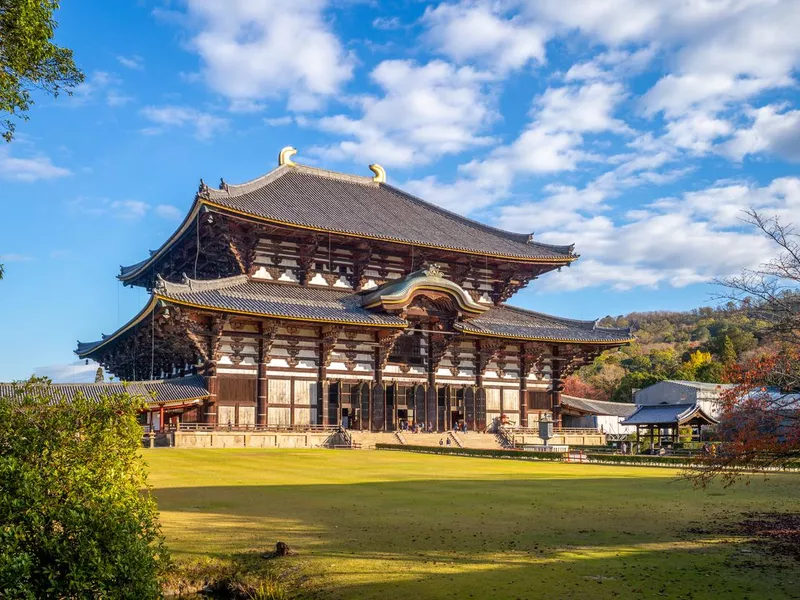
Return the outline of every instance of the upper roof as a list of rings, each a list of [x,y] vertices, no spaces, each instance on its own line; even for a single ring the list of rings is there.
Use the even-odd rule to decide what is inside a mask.
[[[186,278],[184,283],[178,284],[159,280],[149,303],[132,319],[115,333],[96,342],[78,343],[77,354],[81,357],[92,357],[101,348],[134,328],[148,317],[160,302],[228,313],[279,319],[387,328],[406,328],[410,323],[399,316],[383,312],[379,308],[371,310],[362,305],[371,297],[371,291],[357,292],[310,286],[299,286],[252,279],[243,275],[216,280],[197,281]],[[498,307],[488,306],[486,312],[468,321],[457,321],[455,328],[466,333],[517,340],[616,345],[622,345],[632,340],[629,330],[605,329],[596,327],[595,322],[570,320],[503,305]]]
[[[585,321],[562,318],[527,310],[509,305],[503,304],[469,321],[456,323],[456,328],[467,333],[526,340],[620,345],[635,340],[629,329],[612,329],[599,327],[596,321]]]
[[[628,417],[636,411],[636,405],[629,403],[613,402],[596,400],[562,395],[562,404],[567,407],[579,411],[597,415],[606,415],[613,416]]]
[[[47,391],[55,398],[70,400],[79,393],[91,400],[98,400],[104,396],[126,393],[143,400],[149,405],[176,404],[182,404],[205,398],[209,396],[202,376],[195,375],[187,377],[158,380],[144,381],[126,384],[114,382],[73,384],[69,383],[54,383],[38,388]],[[0,383],[0,397],[12,397],[24,384]]]
[[[193,226],[196,213],[202,206],[263,221],[313,231],[336,233],[423,247],[437,248],[472,254],[493,256],[529,262],[544,262],[566,264],[577,258],[571,245],[552,245],[533,241],[533,234],[513,233],[489,226],[453,213],[383,182],[376,182],[372,178],[338,173],[293,163],[284,165],[261,177],[240,185],[224,184],[222,189],[212,189],[202,184],[190,213],[178,229],[161,248],[139,263],[121,269],[120,279],[129,280],[161,255]]]

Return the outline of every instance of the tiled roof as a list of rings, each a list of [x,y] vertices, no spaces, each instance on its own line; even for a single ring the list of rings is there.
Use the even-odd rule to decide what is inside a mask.
[[[226,190],[208,190],[208,198],[210,202],[252,215],[316,229],[444,248],[524,258],[538,257],[562,260],[571,256],[571,246],[558,246],[529,241],[529,235],[512,233],[491,227],[450,212],[385,183],[375,183],[371,178],[341,174],[301,165],[280,167],[268,175],[243,185],[228,185]]]
[[[132,396],[140,398],[150,405],[173,404],[205,398],[209,395],[202,376],[195,375],[188,377],[126,383],[86,383],[82,384],[54,383],[40,389],[47,390],[56,398],[70,400],[79,393],[91,400],[98,400],[102,397],[126,392]],[[0,383],[0,397],[10,397],[17,393],[22,384]]]
[[[507,305],[499,305],[486,313],[468,321],[457,323],[456,328],[467,333],[497,337],[542,341],[611,344],[624,344],[634,339],[628,329],[610,329],[598,327],[595,321],[581,321],[556,317]]]
[[[408,322],[401,317],[361,306],[365,298],[370,298],[370,292],[357,293],[350,291],[255,280],[242,275],[217,280],[199,281],[188,279],[179,284],[159,280],[149,303],[140,313],[114,334],[95,342],[85,343],[78,342],[77,354],[82,357],[91,357],[93,352],[112,338],[120,336],[135,327],[147,317],[159,301],[200,308],[272,318],[323,323],[349,324],[390,328],[408,327]],[[505,305],[489,308],[487,312],[473,319],[455,323],[455,330],[487,336],[522,340],[621,345],[633,339],[628,330],[610,330],[596,327],[594,322],[564,319]]]
[[[216,308],[279,318],[367,325],[379,325],[389,327],[406,327],[406,321],[396,316],[371,312],[361,307],[361,296],[352,292],[306,286],[265,282],[249,279],[245,275],[210,281],[195,281],[187,279],[182,285],[160,281],[155,292],[159,297],[179,303]]]
[[[241,185],[227,185],[221,190],[206,188],[199,194],[192,209],[176,232],[151,257],[133,265],[121,267],[120,280],[134,275],[163,253],[177,240],[191,230],[198,210],[204,205],[258,219],[307,229],[444,249],[473,254],[497,256],[514,259],[565,264],[577,258],[571,245],[553,245],[532,241],[532,234],[512,233],[486,225],[451,212],[385,183],[376,183],[369,177],[355,176],[294,164],[279,167],[266,175]]]
[[[628,417],[636,411],[636,406],[630,403],[612,402],[595,400],[562,395],[562,404],[567,407],[583,412],[599,415],[606,415]]]
[[[620,424],[625,425],[674,425],[686,422],[696,417],[699,417],[711,424],[718,423],[715,419],[706,414],[698,404],[674,404],[671,405],[639,406],[633,414]]]

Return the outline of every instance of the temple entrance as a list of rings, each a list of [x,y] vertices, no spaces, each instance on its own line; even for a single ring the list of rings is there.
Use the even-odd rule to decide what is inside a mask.
[[[345,429],[352,429],[352,414],[350,408],[342,408],[341,415],[341,426]]]
[[[460,429],[465,419],[464,413],[457,410],[452,410],[450,417],[450,429],[456,428]]]

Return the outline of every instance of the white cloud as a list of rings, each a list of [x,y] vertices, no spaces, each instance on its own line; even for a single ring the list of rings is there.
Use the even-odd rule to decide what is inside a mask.
[[[378,17],[373,20],[372,25],[375,29],[386,31],[396,30],[402,28],[402,23],[398,17],[394,16],[395,17]]]
[[[139,220],[145,216],[150,209],[150,205],[145,202],[134,200],[117,200],[113,201],[107,198],[90,198],[81,196],[67,203],[68,208],[72,211],[78,213],[91,216],[110,216],[116,219],[128,221],[134,221]]]
[[[272,127],[285,126],[292,124],[294,121],[292,117],[287,115],[282,117],[266,118],[264,119],[264,123]]]
[[[164,219],[174,221],[178,221],[183,218],[184,214],[181,210],[176,207],[171,205],[161,204],[156,207],[155,211],[158,216]]]
[[[376,161],[389,166],[405,166],[428,163],[445,154],[457,153],[470,148],[491,143],[491,138],[479,135],[495,117],[492,98],[484,88],[490,76],[469,67],[457,68],[442,61],[434,61],[422,66],[402,59],[381,62],[371,73],[371,78],[384,91],[383,96],[361,96],[353,100],[362,113],[358,119],[340,115],[319,119],[318,124],[325,131],[349,138],[337,144],[314,149],[315,153],[330,159],[356,158],[366,162]]]
[[[144,70],[144,60],[141,56],[135,55],[129,56],[117,55],[117,60],[120,64],[129,69],[136,70]]]
[[[156,124],[156,126],[144,129],[142,133],[152,135],[161,134],[165,128],[180,128],[187,127],[193,129],[195,137],[201,140],[208,140],[218,133],[227,129],[229,122],[226,118],[219,117],[187,106],[166,105],[168,106],[148,106],[141,109],[141,114],[148,120]]]
[[[318,108],[323,99],[336,93],[352,75],[353,59],[345,52],[324,16],[328,4],[323,0],[309,0],[298,3],[277,2],[270,0],[187,0],[188,13],[186,22],[192,33],[190,47],[198,53],[203,63],[202,73],[205,81],[212,90],[233,101],[259,100],[286,95],[290,109],[302,111]]]
[[[73,174],[69,169],[54,165],[49,157],[41,155],[22,158],[13,156],[8,145],[0,145],[0,179],[24,182],[33,182],[63,177]]]
[[[784,106],[769,105],[748,112],[752,120],[749,128],[738,130],[732,138],[721,147],[721,151],[735,160],[742,160],[745,156],[763,152],[774,154],[794,162],[800,162],[800,110],[786,110]]]
[[[544,284],[555,289],[576,289],[607,284],[617,289],[630,289],[636,287],[683,286],[737,273],[743,268],[754,267],[770,258],[775,250],[768,240],[743,224],[744,211],[752,207],[769,215],[777,215],[785,220],[800,213],[800,178],[779,178],[762,187],[748,183],[721,184],[695,192],[688,192],[677,198],[665,198],[649,205],[646,210],[629,211],[624,217],[616,219],[591,214],[598,202],[598,197],[577,197],[574,202],[556,202],[558,194],[551,197],[552,202],[526,204],[501,208],[497,220],[499,226],[523,231],[547,228],[537,239],[558,244],[577,242],[576,252],[586,255],[570,269],[549,278]]]
[[[462,170],[473,177],[494,181],[498,185],[510,185],[515,174],[524,173],[544,174],[575,170],[581,161],[594,159],[592,155],[582,149],[584,134],[605,132],[628,133],[629,129],[624,122],[613,116],[617,106],[626,95],[620,84],[596,81],[581,85],[572,85],[548,89],[535,100],[531,123],[512,144],[495,148],[486,160],[470,162]]]
[[[549,33],[543,28],[534,23],[526,22],[517,17],[504,18],[496,13],[493,6],[479,2],[464,2],[457,4],[441,4],[434,8],[427,8],[422,22],[428,27],[427,40],[440,51],[458,62],[463,62],[476,59],[500,70],[517,69],[532,61],[545,63],[545,46]]]
[[[5,262],[9,263],[14,262],[28,262],[34,260],[34,258],[30,256],[17,253],[0,253],[0,262]]]
[[[88,76],[86,80],[75,88],[71,97],[69,97],[65,105],[75,108],[104,102],[110,107],[123,106],[134,99],[120,91],[122,80],[115,74],[103,71],[95,71]]]
[[[70,363],[59,364],[36,367],[33,374],[37,377],[47,377],[54,383],[94,383],[96,374],[99,364],[90,360],[87,365],[84,361],[77,361]]]

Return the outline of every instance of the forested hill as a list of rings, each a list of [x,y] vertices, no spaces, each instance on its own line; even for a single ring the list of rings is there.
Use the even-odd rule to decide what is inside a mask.
[[[604,353],[590,366],[584,367],[574,376],[567,380],[565,393],[578,396],[627,402],[632,401],[632,390],[642,388],[664,379],[677,379],[724,383],[726,366],[744,358],[758,349],[763,343],[758,334],[766,324],[752,317],[748,309],[731,304],[718,308],[704,307],[684,312],[658,311],[604,317],[599,324],[605,327],[631,327],[637,340],[632,346]]]

